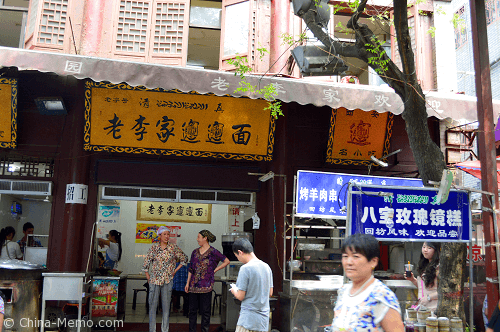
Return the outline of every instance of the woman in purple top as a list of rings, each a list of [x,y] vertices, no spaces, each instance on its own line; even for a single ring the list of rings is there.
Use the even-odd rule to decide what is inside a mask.
[[[216,236],[207,230],[203,230],[198,233],[197,241],[200,247],[196,249],[192,252],[187,282],[185,288],[185,292],[189,294],[189,332],[196,332],[197,316],[198,308],[201,316],[201,332],[208,332],[210,323],[210,315],[212,295],[212,291],[214,283],[214,274],[225,267],[229,264],[230,260],[216,249],[208,244],[216,240]],[[222,264],[218,265],[222,260]]]

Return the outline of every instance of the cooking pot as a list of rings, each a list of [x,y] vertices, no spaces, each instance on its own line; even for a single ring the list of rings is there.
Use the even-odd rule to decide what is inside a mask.
[[[302,266],[302,261],[298,260],[292,260],[287,262],[288,264],[289,270],[294,271],[300,271],[300,267]]]

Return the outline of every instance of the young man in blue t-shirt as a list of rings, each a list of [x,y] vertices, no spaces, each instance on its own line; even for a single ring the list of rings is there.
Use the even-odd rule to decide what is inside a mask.
[[[273,292],[273,279],[272,272],[269,265],[258,259],[254,253],[251,243],[247,239],[239,238],[234,241],[232,248],[233,251],[238,260],[244,264],[240,269],[237,280],[236,285],[232,285],[231,292],[237,300],[242,301],[240,312],[235,332],[242,332],[265,331],[269,331],[269,315],[270,311],[269,298]]]

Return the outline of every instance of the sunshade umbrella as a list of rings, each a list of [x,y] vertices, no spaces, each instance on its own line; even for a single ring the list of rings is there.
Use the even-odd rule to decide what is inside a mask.
[[[455,166],[460,169],[478,178],[479,179],[481,179],[481,165],[479,160],[474,160],[476,161],[469,161],[458,163]],[[497,166],[497,181],[500,186],[500,160],[496,160]]]

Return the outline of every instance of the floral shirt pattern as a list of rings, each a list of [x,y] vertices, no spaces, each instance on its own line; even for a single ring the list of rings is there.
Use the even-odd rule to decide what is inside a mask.
[[[220,262],[225,260],[226,256],[221,253],[216,249],[211,246],[205,253],[201,254],[199,248],[192,252],[189,271],[192,275],[189,287],[189,292],[194,293],[206,293],[212,291],[214,282],[214,271]]]
[[[149,273],[150,276],[149,283],[161,286],[162,285],[170,282],[173,278],[175,267],[178,262],[183,265],[187,265],[188,258],[176,244],[168,243],[165,249],[161,248],[160,244],[154,244],[149,250],[144,262],[142,270]]]
[[[336,305],[334,309],[335,316],[332,325],[332,331],[361,332],[380,332],[384,331],[380,324],[389,309],[394,309],[400,313],[400,307],[396,296],[387,286],[377,279],[371,285],[358,296],[367,296],[355,305],[349,305],[349,293],[352,286],[351,283],[344,286],[339,290]]]
[[[0,295],[0,314],[4,314],[5,310],[4,309],[4,301],[2,297]]]

